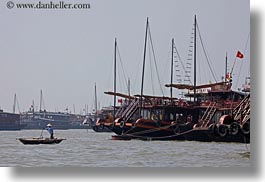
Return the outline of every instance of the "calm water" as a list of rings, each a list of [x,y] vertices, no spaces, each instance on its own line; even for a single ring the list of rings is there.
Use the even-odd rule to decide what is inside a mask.
[[[249,151],[250,145],[231,143],[209,143],[184,141],[142,141],[138,140],[124,141],[118,141],[110,140],[112,133],[96,133],[91,130],[55,130],[55,136],[68,139],[57,145],[23,145],[15,138],[24,137],[40,137],[41,130],[23,130],[21,131],[0,131],[0,166],[21,166],[25,167],[44,166],[59,166],[57,167],[71,166],[120,167],[126,166],[131,167],[172,167],[181,166],[185,167],[206,166],[244,166],[248,167],[251,166],[251,161],[247,152],[247,147]],[[49,137],[45,130],[44,136]]]

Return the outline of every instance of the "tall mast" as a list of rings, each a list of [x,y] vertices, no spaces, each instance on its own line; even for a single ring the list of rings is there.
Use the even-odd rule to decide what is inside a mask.
[[[227,73],[228,75],[227,68],[227,53],[226,51],[225,64],[225,83],[227,80]]]
[[[42,94],[42,90],[41,88],[40,95],[40,111],[41,113],[42,105],[42,101],[43,97]]]
[[[15,93],[14,98],[13,109],[13,113],[15,113],[16,103],[16,95]]]
[[[95,114],[97,114],[97,109],[98,111],[97,104],[97,96],[96,83],[95,84],[95,88],[94,86],[95,92]]]
[[[146,29],[145,36],[144,51],[143,61],[142,74],[141,90],[140,105],[140,116],[141,114],[142,109],[143,105],[143,101],[142,103],[143,99],[143,92],[144,78],[145,64],[146,50],[147,40],[147,36],[149,24],[148,18],[147,16]]]
[[[128,79],[128,94],[130,97],[130,79]]]
[[[75,104],[73,104],[73,110],[74,114],[76,114],[75,111]]]
[[[171,80],[170,95],[171,99],[173,96],[172,97],[172,92],[173,88],[172,90],[173,78],[173,64],[174,56],[173,58],[174,54],[173,56],[174,46],[174,37],[172,40],[172,45],[171,60]]]
[[[196,28],[197,24],[196,15],[194,17],[194,103],[196,100]]]
[[[35,107],[34,100],[32,100],[32,110],[34,114]],[[36,108],[36,110],[37,110],[37,109]]]
[[[115,38],[114,53],[114,94],[115,92],[114,97],[114,111],[113,109],[114,114],[113,112],[114,119],[115,121],[115,117],[116,103],[116,65],[117,55],[116,57],[117,49],[117,39]]]

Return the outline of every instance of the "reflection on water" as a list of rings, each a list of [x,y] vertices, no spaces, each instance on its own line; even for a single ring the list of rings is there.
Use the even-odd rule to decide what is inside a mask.
[[[115,167],[178,167],[176,166],[189,167],[212,166],[219,167],[242,166],[247,167],[251,166],[250,154],[247,150],[245,144],[231,143],[210,143],[183,141],[142,141],[138,140],[122,141],[111,140],[112,133],[96,133],[91,130],[60,130],[55,131],[56,137],[62,137],[68,139],[57,145],[23,145],[15,138],[26,137],[40,137],[41,131],[37,130],[23,130],[21,131],[0,131],[0,154],[1,152],[0,166],[22,166],[26,167],[43,166],[56,166],[61,167],[66,166]],[[48,137],[48,133],[44,133],[44,137]]]
[[[246,158],[250,159],[250,152],[244,152],[242,153],[238,153],[240,154],[242,158]]]

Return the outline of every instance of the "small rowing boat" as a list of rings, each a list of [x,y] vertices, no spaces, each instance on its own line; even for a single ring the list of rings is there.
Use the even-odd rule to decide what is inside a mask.
[[[18,138],[18,140],[22,143],[26,145],[27,144],[58,144],[64,140],[65,140],[67,139],[60,138],[56,138],[52,139],[48,138]]]

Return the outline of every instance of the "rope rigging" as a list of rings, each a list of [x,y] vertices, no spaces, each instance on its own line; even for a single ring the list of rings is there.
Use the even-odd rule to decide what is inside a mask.
[[[120,53],[118,45],[117,46],[117,50],[118,56],[122,71],[123,80],[126,87],[127,89],[128,87],[128,81],[127,83],[128,78],[127,80],[128,76],[126,74],[123,64]]]
[[[215,81],[216,82],[217,82],[216,75],[213,69],[212,70],[211,62],[208,55],[203,42],[202,40],[201,33],[200,32],[198,22],[197,24],[197,28],[199,35],[199,39],[202,46],[203,50],[204,53],[209,67],[213,77]]]
[[[180,60],[181,65],[184,72],[186,73],[187,70],[186,70],[183,62],[181,58],[177,48],[176,47],[175,43],[174,42],[174,46],[173,46],[175,51],[177,51],[174,53],[177,53],[178,60]],[[190,79],[189,82],[191,83]]]
[[[151,34],[150,25],[148,27],[148,33],[149,37],[148,35],[149,38],[152,50],[153,57],[155,65],[156,72],[160,88],[162,94],[164,97],[164,94],[162,86],[159,75],[158,70],[156,58],[154,50],[154,48]]]
[[[150,64],[149,63],[150,67],[151,81],[152,90],[152,94],[155,95],[154,86],[153,74],[152,67],[152,63],[151,65],[152,61],[151,56],[149,56],[149,60]],[[148,52],[149,50],[149,55],[151,55],[151,47],[149,46]]]
[[[238,82],[240,77],[241,72],[243,63],[245,61],[241,61],[239,72],[236,83],[236,88],[238,86]],[[243,54],[245,54],[247,50],[249,40],[250,36],[250,34],[249,32],[247,39],[244,50]]]

